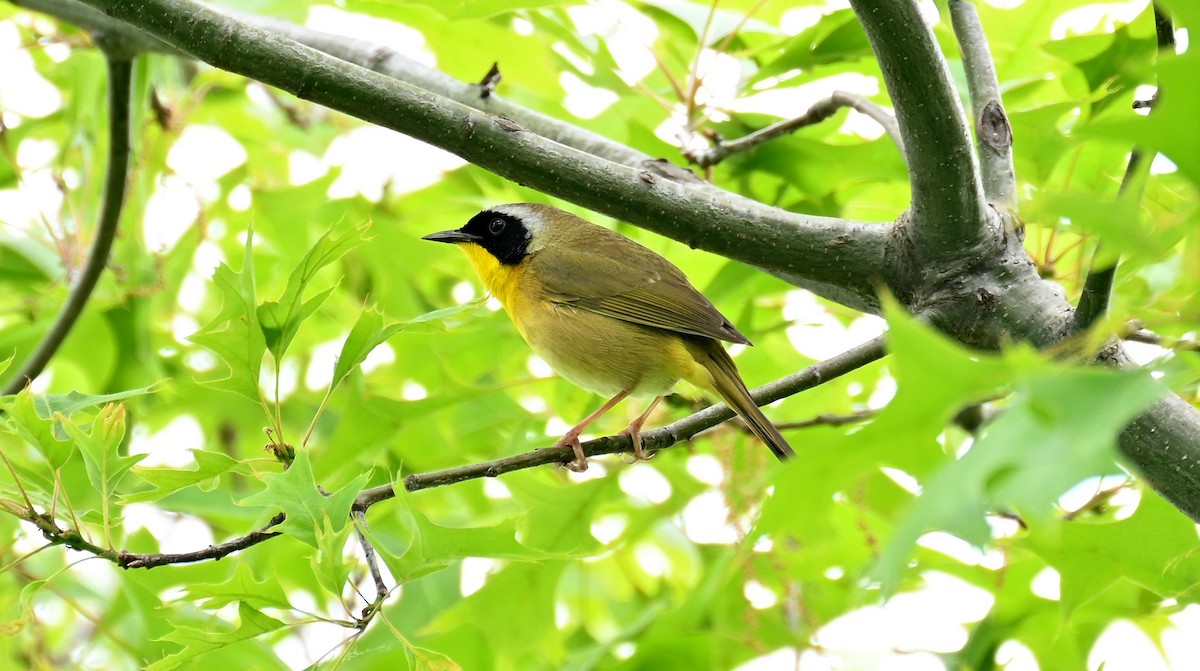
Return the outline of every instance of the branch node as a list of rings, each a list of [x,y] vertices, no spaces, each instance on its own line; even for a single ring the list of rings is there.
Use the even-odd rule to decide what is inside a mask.
[[[523,131],[525,129],[510,118],[504,116],[496,115],[492,118],[494,118],[496,125],[506,132],[514,133]]]
[[[997,152],[1002,154],[1008,151],[1012,144],[1012,129],[1002,106],[997,100],[991,100],[983,108],[979,121],[979,128],[980,136],[988,147]]]

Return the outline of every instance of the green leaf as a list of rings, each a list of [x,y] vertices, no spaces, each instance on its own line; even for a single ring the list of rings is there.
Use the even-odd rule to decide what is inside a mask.
[[[270,574],[262,581],[257,581],[248,563],[235,558],[233,575],[226,581],[215,583],[189,583],[185,588],[188,599],[199,602],[200,607],[210,610],[215,610],[236,602],[258,608],[267,607],[287,609],[291,606],[276,574]]]
[[[315,530],[318,552],[316,556],[309,560],[315,577],[319,585],[334,597],[340,598],[347,582],[351,571],[355,566],[355,561],[344,559],[344,548],[355,525],[346,524],[341,531],[334,531],[330,518],[325,518]]]
[[[1137,199],[1123,198],[1115,200],[1100,200],[1085,194],[1044,195],[1039,201],[1039,208],[1045,207],[1047,217],[1063,217],[1082,230],[1097,234],[1105,244],[1125,255],[1137,256],[1150,261],[1158,261],[1165,257],[1186,231],[1182,226],[1172,231],[1157,231],[1147,226],[1142,216],[1142,209]]]
[[[73,391],[65,395],[57,394],[34,395],[27,386],[15,395],[0,397],[0,409],[7,418],[0,417],[0,424],[38,449],[54,469],[62,468],[75,449],[63,427],[63,418],[68,418],[77,411],[95,406],[134,398],[157,392],[154,386],[101,395],[84,394]]]
[[[1066,615],[1096,598],[1123,578],[1152,591],[1159,599],[1179,598],[1194,602],[1196,585],[1200,583],[1200,554],[1196,549],[1196,525],[1154,493],[1145,490],[1134,514],[1123,520],[1092,522],[1085,520],[1065,521],[1035,529],[1026,539],[1018,540],[1017,544],[1032,550],[1059,571],[1061,601]]]
[[[260,400],[258,383],[266,342],[257,317],[254,270],[252,250],[253,232],[249,229],[244,252],[243,270],[238,274],[223,263],[214,273],[213,284],[219,290],[223,300],[221,312],[210,322],[190,337],[191,341],[212,351],[229,367],[229,377],[205,382],[215,388],[239,394],[256,402]]]
[[[382,313],[372,309],[363,310],[344,343],[336,362],[330,389],[335,388],[348,377],[354,368],[363,362],[373,349],[399,332],[416,330],[420,327],[433,327],[439,323],[466,313],[475,311],[486,303],[486,298],[479,298],[457,306],[432,311],[407,321],[384,326]]]
[[[125,474],[147,455],[121,456],[120,449],[125,430],[125,410],[121,404],[110,404],[101,409],[93,421],[90,432],[86,432],[80,427],[70,422],[62,415],[58,415],[64,428],[81,451],[89,481],[100,496],[104,526],[109,534],[114,525],[109,507],[113,501],[117,485]]]
[[[15,283],[22,282],[41,282],[59,275],[62,271],[60,258],[46,245],[40,244],[31,238],[11,236],[5,232],[0,232],[0,276],[7,282]],[[0,183],[2,183],[3,164],[0,164]]]
[[[435,651],[417,647],[413,647],[409,649],[413,655],[415,663],[414,667],[415,671],[462,671],[462,667],[456,663],[449,657]]]
[[[877,564],[877,574],[887,586],[894,586],[919,536],[927,530],[945,530],[979,546],[992,537],[984,515],[990,510],[1011,510],[1030,520],[1046,519],[1056,499],[1072,486],[1090,476],[1118,472],[1114,459],[1116,439],[1122,428],[1165,390],[1145,372],[1122,372],[1094,369],[1068,369],[1036,374],[1020,382],[1008,406],[962,458],[947,463],[923,484],[923,491],[888,542]]]
[[[490,526],[456,527],[443,526],[433,523],[414,506],[411,496],[402,488],[397,488],[394,501],[398,510],[392,511],[387,527],[372,526],[366,532],[397,581],[403,583],[445,568],[467,557],[480,557],[514,559],[534,559],[545,558],[549,555],[524,546],[516,540],[516,529],[512,521]]]
[[[757,70],[752,78],[751,83],[799,69],[809,69],[822,65],[849,59],[857,59],[870,54],[870,46],[859,21],[850,9],[841,9],[825,15],[814,25],[784,42],[781,54]]]
[[[556,594],[566,564],[563,560],[540,563],[513,563],[491,576],[482,588],[441,613],[429,627],[435,631],[471,625],[480,631],[494,654],[514,660],[533,650],[546,649],[554,658],[563,655],[564,642],[555,635]],[[547,664],[546,668],[562,668],[563,659]],[[489,614],[507,612],[507,617],[495,617]],[[507,664],[508,668],[519,668],[519,665]]]
[[[1086,125],[1079,132],[1085,137],[1114,139],[1160,152],[1167,156],[1194,185],[1200,186],[1200,134],[1195,133],[1194,111],[1200,108],[1200,90],[1193,84],[1200,76],[1200,54],[1194,49],[1180,56],[1161,56],[1157,67],[1161,88],[1164,93],[1152,113],[1146,117],[1137,116],[1132,110],[1121,114],[1119,118]]]
[[[134,467],[133,473],[154,487],[150,490],[121,496],[122,503],[131,503],[156,501],[187,487],[197,485],[206,490],[211,490],[211,486],[206,489],[204,483],[212,482],[214,487],[217,477],[233,469],[245,475],[250,473],[249,469],[239,468],[242,463],[222,453],[193,449],[191,451],[196,467],[187,469],[169,468],[148,468]]]
[[[282,509],[286,514],[286,519],[277,529],[313,547],[318,547],[316,530],[324,527],[326,518],[334,532],[340,532],[348,523],[351,506],[368,478],[369,473],[362,473],[342,489],[327,496],[321,494],[314,479],[307,450],[298,450],[293,464],[283,473],[269,473],[262,476],[266,489],[239,501],[239,505],[272,507]]]
[[[714,8],[709,5],[685,0],[641,0],[639,4],[661,10],[688,25],[694,35],[699,36],[705,34],[706,25],[709,44],[721,39],[733,32],[763,32],[775,35],[780,33],[779,29],[766,23],[747,16],[745,12],[721,8]]]
[[[44,415],[37,410],[38,400],[27,385],[14,396],[0,397],[0,408],[4,414],[0,418],[0,426],[4,426],[8,431],[18,436],[39,450],[53,469],[62,468],[73,452],[75,447],[61,430],[60,423],[49,415]],[[61,432],[63,437],[58,437]]]
[[[917,476],[945,458],[937,438],[961,408],[994,395],[1011,379],[1008,367],[994,357],[968,350],[906,314],[887,298],[889,367],[897,382],[896,396],[872,423],[852,435],[834,435],[801,451],[775,479],[776,493],[765,502],[759,524],[762,530],[792,533],[802,536],[818,534],[824,527],[823,520],[833,503],[835,493],[853,487],[857,481],[884,465]]]
[[[222,626],[219,621],[201,629],[183,626],[178,626],[161,640],[182,645],[182,649],[145,667],[147,671],[169,671],[188,661],[196,659],[208,653],[236,643],[253,639],[283,627],[284,623],[266,615],[244,602],[240,602],[238,612],[240,623],[235,627]]]
[[[278,301],[261,303],[257,309],[258,320],[267,346],[277,362],[282,360],[283,356],[296,334],[301,324],[319,308],[333,291],[335,287],[320,293],[306,301],[302,300],[304,291],[321,269],[334,262],[364,241],[369,224],[365,224],[347,232],[340,237],[335,237],[332,231],[328,232],[317,241],[290,275],[285,289]]]
[[[157,385],[107,394],[86,394],[75,391],[64,394],[51,394],[39,395],[34,398],[34,404],[40,416],[44,418],[50,418],[59,413],[68,416],[80,410],[105,404],[118,402],[156,393],[160,390]]]

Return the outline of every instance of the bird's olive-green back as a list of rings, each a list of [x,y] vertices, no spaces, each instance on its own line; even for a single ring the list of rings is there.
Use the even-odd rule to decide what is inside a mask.
[[[568,214],[570,220],[558,220],[544,248],[524,260],[541,283],[547,299],[617,319],[680,333],[746,344],[750,343],[687,279],[681,271],[662,256],[619,234]]]

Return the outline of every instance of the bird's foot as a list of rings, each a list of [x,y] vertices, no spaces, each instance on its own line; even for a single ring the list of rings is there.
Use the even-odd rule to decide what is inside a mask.
[[[630,437],[633,446],[632,461],[626,462],[632,464],[641,461],[648,460],[649,458],[644,451],[640,433],[640,427],[635,427],[631,425],[620,432],[620,435],[626,435]]]
[[[587,458],[583,451],[578,434],[573,432],[568,432],[568,434],[554,444],[553,447],[559,447],[570,446],[575,454],[575,459],[571,461],[562,462],[562,466],[574,472],[582,472],[588,470],[588,463]]]

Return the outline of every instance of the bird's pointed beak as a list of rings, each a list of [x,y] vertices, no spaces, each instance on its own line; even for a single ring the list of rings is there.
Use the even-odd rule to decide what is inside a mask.
[[[423,236],[422,239],[432,241],[447,243],[455,243],[478,242],[483,239],[476,235],[459,230],[447,230],[433,233]]]

